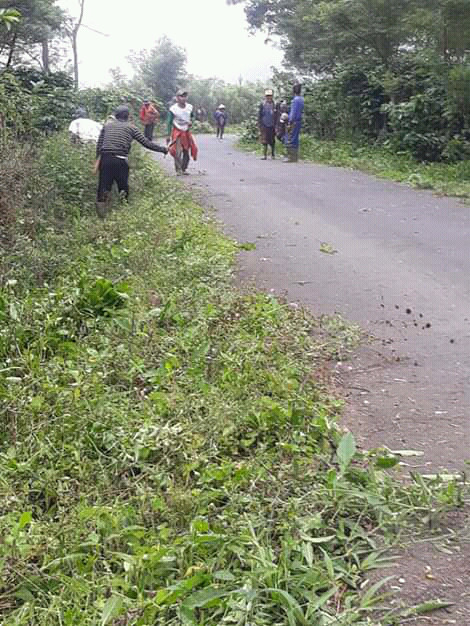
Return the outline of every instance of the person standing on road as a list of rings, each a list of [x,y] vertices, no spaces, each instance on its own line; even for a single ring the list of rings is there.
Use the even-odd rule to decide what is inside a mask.
[[[217,138],[223,139],[224,132],[228,117],[225,109],[225,105],[220,104],[214,115],[216,123],[217,134]]]
[[[294,96],[291,104],[288,121],[287,157],[284,162],[298,162],[299,145],[300,133],[304,108],[304,99],[301,95],[302,84],[296,83],[293,88],[293,92]]]
[[[96,153],[97,160],[94,169],[99,172],[99,181],[97,195],[97,212],[100,217],[105,217],[110,199],[110,194],[114,182],[116,181],[121,196],[127,200],[129,193],[129,187],[128,183],[129,173],[128,157],[133,139],[150,150],[167,154],[168,149],[149,140],[129,121],[129,108],[121,104],[115,111],[115,121],[111,121],[103,127],[98,139]]]
[[[153,136],[155,124],[159,119],[159,113],[157,109],[147,97],[144,101],[142,106],[140,110],[140,119],[144,126],[144,134],[147,139],[151,141],[153,140]]]
[[[263,146],[263,155],[262,160],[266,160],[268,147],[269,145],[271,148],[271,156],[273,160],[275,157],[275,139],[276,117],[276,107],[273,98],[273,92],[270,88],[265,91],[265,100],[260,104],[258,114],[258,122],[261,142]]]
[[[167,122],[167,144],[171,155],[173,156],[177,175],[188,174],[187,169],[190,159],[190,153],[194,161],[197,161],[198,150],[192,134],[190,130],[193,122],[193,108],[191,104],[187,103],[187,91],[182,89],[176,93],[176,102],[170,107]]]

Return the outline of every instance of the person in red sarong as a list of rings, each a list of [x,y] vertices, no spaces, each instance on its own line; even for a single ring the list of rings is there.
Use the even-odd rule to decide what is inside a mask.
[[[192,123],[194,118],[192,105],[187,102],[187,91],[183,90],[179,90],[176,95],[176,102],[170,107],[167,122],[167,142],[170,154],[173,156],[177,175],[188,174],[187,169],[191,156],[195,162],[199,153],[191,131]]]

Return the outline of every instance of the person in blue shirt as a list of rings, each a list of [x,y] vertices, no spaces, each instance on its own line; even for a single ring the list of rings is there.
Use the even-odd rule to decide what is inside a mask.
[[[300,133],[304,108],[304,99],[301,95],[302,85],[298,83],[294,85],[293,90],[294,96],[291,104],[288,121],[288,131],[287,154],[286,162],[297,162],[298,160]]]

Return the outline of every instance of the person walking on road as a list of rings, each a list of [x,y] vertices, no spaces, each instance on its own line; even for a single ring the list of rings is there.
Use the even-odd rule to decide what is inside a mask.
[[[294,96],[291,105],[288,120],[287,154],[285,162],[297,162],[298,160],[300,133],[304,108],[304,99],[301,95],[302,84],[296,83],[293,88],[293,92]]]
[[[214,115],[216,123],[217,134],[217,138],[223,139],[224,132],[228,117],[225,109],[225,105],[220,104]]]
[[[263,155],[262,160],[266,160],[268,147],[269,145],[271,148],[271,156],[273,160],[275,157],[275,139],[276,117],[276,107],[273,98],[273,92],[270,88],[265,91],[265,100],[260,104],[258,114],[258,122],[261,142],[263,146]]]
[[[193,122],[193,108],[191,104],[187,103],[187,91],[182,89],[177,92],[176,97],[176,102],[170,107],[167,122],[167,143],[170,153],[174,158],[176,173],[178,175],[188,174],[187,169],[191,155],[194,161],[197,161],[198,150],[192,134],[190,130]]]
[[[127,199],[129,194],[128,180],[129,176],[129,169],[128,158],[133,139],[150,150],[167,154],[168,149],[153,142],[146,138],[134,125],[129,122],[129,108],[122,104],[115,110],[115,120],[108,123],[102,129],[97,142],[95,171],[99,172],[99,181],[97,195],[97,212],[100,217],[105,217],[110,199],[110,194],[114,182],[116,182],[120,193],[123,198]]]
[[[139,117],[142,122],[144,126],[144,133],[145,137],[151,141],[153,140],[153,136],[155,124],[159,119],[159,113],[157,109],[150,100],[149,98],[145,99],[141,108]]]

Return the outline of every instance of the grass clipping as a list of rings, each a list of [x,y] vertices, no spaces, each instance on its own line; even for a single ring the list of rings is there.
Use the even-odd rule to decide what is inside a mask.
[[[156,170],[150,159],[134,158],[132,204],[113,212],[104,224],[84,209],[80,219],[39,231],[34,244],[19,236],[22,254],[16,250],[2,257],[0,303],[0,509],[1,617],[4,625],[243,624],[253,626],[367,623],[381,585],[362,589],[367,571],[381,565],[379,546],[411,524],[458,502],[457,485],[417,481],[405,488],[385,471],[397,463],[394,456],[358,453],[353,436],[334,426],[341,405],[318,385],[314,371],[327,358],[344,358],[335,335],[328,341],[323,319],[320,342],[316,320],[266,295],[242,295],[232,287],[232,267],[236,246],[222,236],[194,203]],[[60,153],[74,150],[64,142]],[[28,265],[29,245],[35,262]]]

